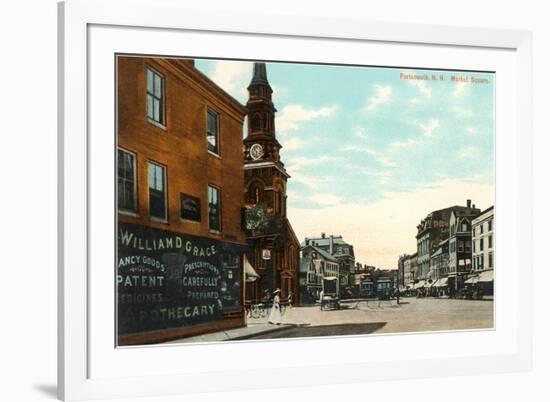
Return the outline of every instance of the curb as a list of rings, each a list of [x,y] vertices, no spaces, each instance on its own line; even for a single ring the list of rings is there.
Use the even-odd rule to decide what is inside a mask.
[[[273,328],[268,329],[254,333],[247,334],[234,337],[226,339],[225,341],[242,340],[250,339],[251,338],[260,335],[268,334],[281,331],[287,329],[310,325],[308,324],[282,324],[281,326],[277,326]]]

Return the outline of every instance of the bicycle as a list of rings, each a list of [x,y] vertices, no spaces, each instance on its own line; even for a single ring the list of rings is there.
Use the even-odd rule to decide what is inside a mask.
[[[251,304],[248,313],[250,318],[257,319],[259,319],[267,316],[267,310],[268,310],[267,306],[263,303],[258,303],[256,304]]]

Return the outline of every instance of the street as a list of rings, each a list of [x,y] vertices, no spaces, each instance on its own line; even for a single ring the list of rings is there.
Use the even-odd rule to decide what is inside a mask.
[[[280,331],[249,336],[245,339],[261,339],[359,334],[413,332],[451,330],[493,328],[493,301],[483,301],[456,299],[412,298],[401,298],[401,302],[398,306],[396,301],[361,300],[342,303],[342,310],[322,311],[318,306],[296,307],[286,310],[281,323],[286,327]],[[257,320],[249,319],[249,325],[259,324],[267,321],[267,317]]]

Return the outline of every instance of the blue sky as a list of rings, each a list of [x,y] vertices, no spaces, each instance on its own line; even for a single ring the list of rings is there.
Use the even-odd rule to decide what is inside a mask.
[[[464,204],[467,197],[488,205],[492,202],[493,185],[494,77],[492,73],[479,73],[386,68],[267,63],[268,78],[274,91],[277,137],[283,146],[282,159],[292,177],[288,183],[288,208],[292,223],[299,237],[314,236],[322,232],[348,233],[355,243],[361,262],[393,268],[394,253],[413,252],[414,241],[396,242],[391,234],[381,246],[370,230],[384,224],[363,216],[365,227],[349,228],[362,216],[379,210],[396,217],[395,230],[403,231],[414,240],[415,228],[409,216],[400,218],[395,200],[403,199],[403,213],[415,214],[414,221],[418,222],[434,206],[446,207],[445,203]],[[245,105],[247,97],[246,88],[252,75],[252,63],[196,60],[197,67]],[[435,191],[430,202],[415,201],[414,209],[409,203],[425,191]],[[403,74],[436,75],[438,80],[404,79]],[[357,219],[342,219],[341,227],[333,216],[349,215],[351,210]],[[454,202],[450,195],[456,188],[462,188]],[[451,81],[452,76],[464,78],[467,82]],[[317,221],[315,225],[304,221],[306,217]],[[392,205],[392,210],[385,210],[384,204]],[[472,84],[471,77],[482,81]]]

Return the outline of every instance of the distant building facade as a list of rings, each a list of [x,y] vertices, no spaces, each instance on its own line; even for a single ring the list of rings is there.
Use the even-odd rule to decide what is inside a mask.
[[[336,236],[332,235],[328,236],[322,232],[321,237],[313,238],[306,238],[302,244],[302,247],[309,245],[313,245],[327,252],[338,260],[339,266],[339,278],[340,294],[345,295],[352,289],[353,276],[355,272],[355,258],[353,246],[345,241],[341,236]]]
[[[472,273],[475,275],[474,280],[483,286],[486,294],[493,294],[494,268],[494,207],[492,206],[479,214],[472,222],[473,269]]]
[[[430,262],[429,285],[433,294],[446,294],[448,287],[448,275],[449,253],[449,239],[444,239],[439,245],[431,257]]]
[[[450,293],[463,287],[466,277],[472,268],[472,220],[480,214],[481,210],[474,207],[470,207],[470,202],[468,199],[468,209],[453,209],[449,221],[450,233],[449,242],[448,285]]]
[[[319,299],[322,288],[323,278],[328,277],[339,277],[339,263],[336,258],[321,248],[312,245],[308,245],[301,248],[299,289],[300,295],[300,302],[303,304],[310,304],[315,303]]]
[[[414,275],[412,271],[412,261],[414,257],[416,260],[416,253],[413,255],[407,255],[403,262],[403,286],[406,288],[410,288],[414,286]]]
[[[417,226],[417,233],[416,237],[417,241],[418,269],[417,280],[423,280],[428,284],[430,268],[430,258],[441,242],[449,237],[449,224],[452,211],[459,211],[469,215],[473,214],[473,211],[480,211],[471,205],[471,201],[467,199],[467,206],[454,206],[431,212]]]

